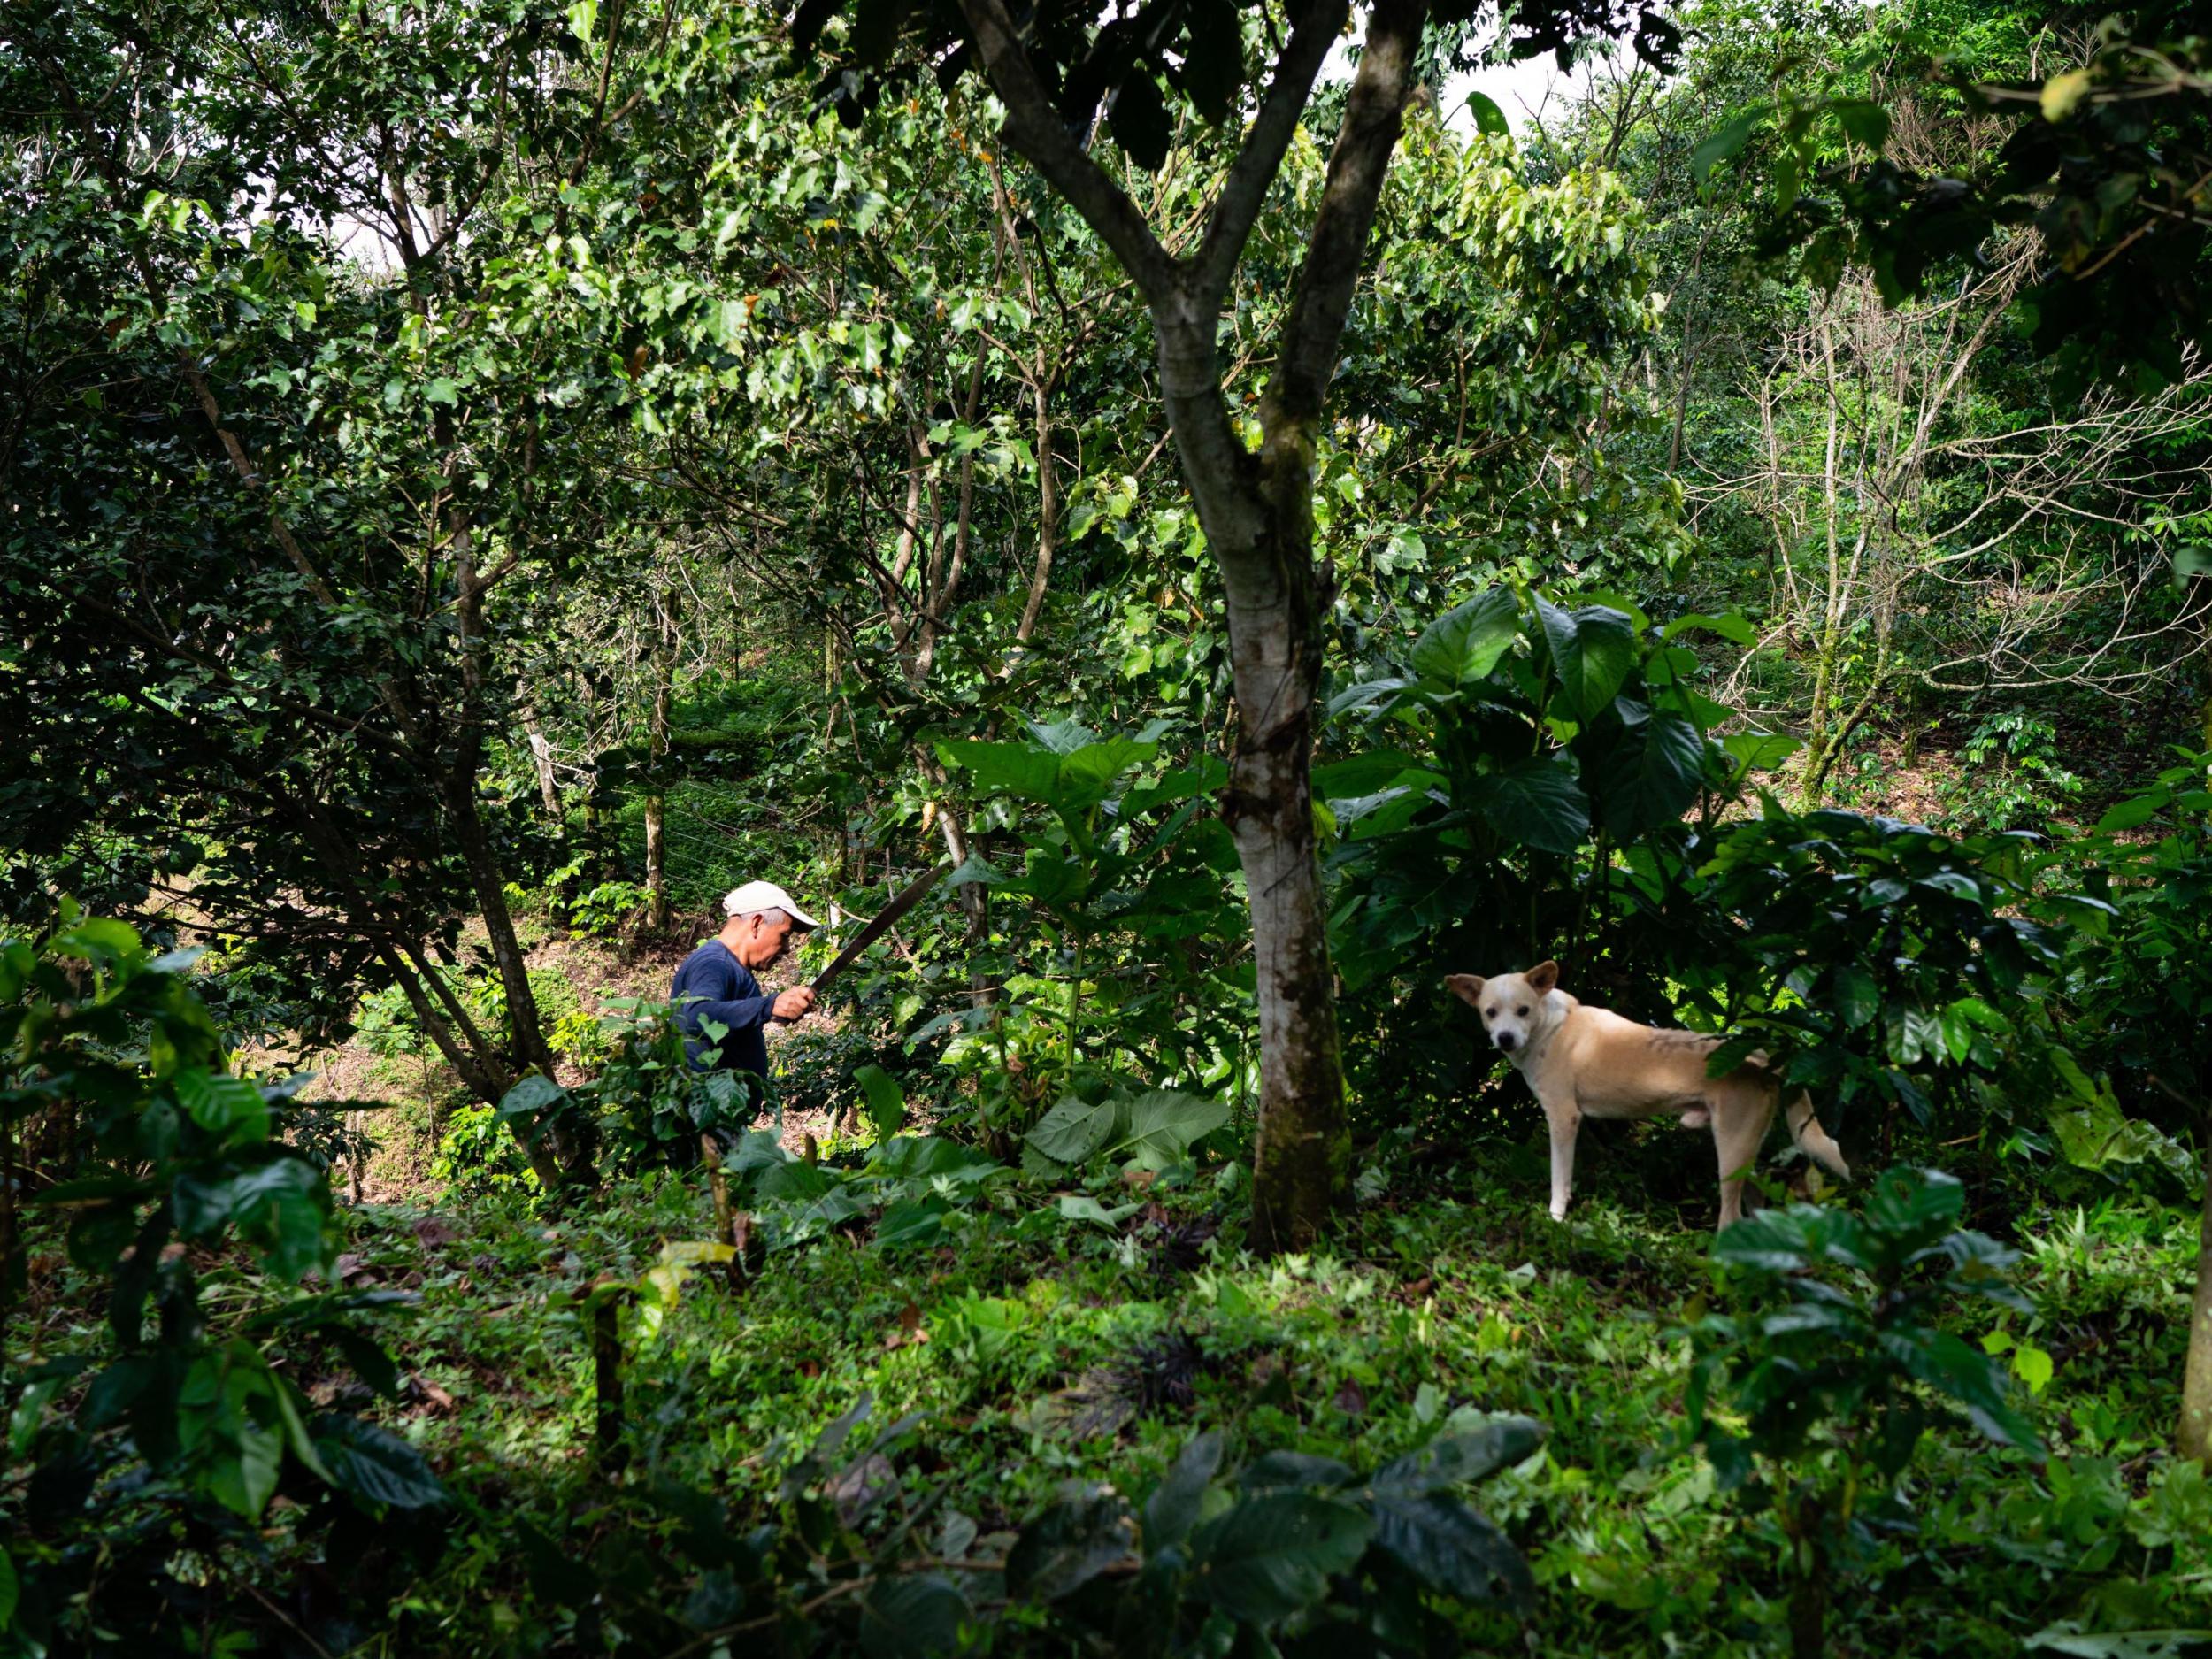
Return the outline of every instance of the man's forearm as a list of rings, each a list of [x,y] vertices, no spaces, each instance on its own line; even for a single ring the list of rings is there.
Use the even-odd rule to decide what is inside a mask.
[[[678,1018],[680,1025],[692,1035],[701,1035],[700,1021],[711,1020],[733,1031],[765,1025],[771,1015],[774,998],[770,995],[725,1000],[702,1000],[687,1003]]]

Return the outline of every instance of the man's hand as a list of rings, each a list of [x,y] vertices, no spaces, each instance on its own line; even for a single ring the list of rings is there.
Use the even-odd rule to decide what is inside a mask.
[[[775,1018],[785,1021],[795,1021],[810,1010],[816,1000],[814,992],[810,987],[797,987],[782,992],[777,995],[772,1004],[772,1012]]]

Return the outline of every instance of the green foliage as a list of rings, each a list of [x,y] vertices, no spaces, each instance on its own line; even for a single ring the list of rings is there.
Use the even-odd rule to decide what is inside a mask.
[[[910,1045],[945,1029],[964,1033],[949,1062],[995,1060],[979,1115],[987,1129],[1024,1129],[1036,1101],[1065,1087],[1129,1078],[1218,1083],[1240,1061],[1247,1039],[1236,1013],[1244,1002],[1240,978],[1191,947],[1234,936],[1242,929],[1237,857],[1225,826],[1205,809],[1227,771],[1211,756],[1146,777],[1135,773],[1157,756],[1155,736],[1098,738],[1085,726],[1064,722],[1031,726],[1027,741],[941,743],[941,762],[966,772],[979,797],[1008,796],[1033,810],[1007,817],[1025,851],[1018,873],[974,856],[949,878],[1027,906],[1043,948],[1040,972],[1006,979],[1004,1000],[941,1015],[909,1033]]]
[[[1469,1605],[1529,1606],[1535,1589],[1526,1564],[1499,1528],[1457,1497],[1456,1489],[1533,1455],[1543,1432],[1529,1418],[1506,1417],[1471,1433],[1440,1438],[1363,1476],[1333,1457],[1294,1452],[1271,1452],[1225,1476],[1221,1435],[1202,1434],[1185,1446],[1157,1487],[1137,1506],[1077,1481],[1023,1530],[1006,1555],[1007,1590],[1015,1596],[1057,1604],[1062,1617],[1125,1654],[1206,1652],[1245,1625],[1269,1632],[1288,1624],[1300,1642],[1358,1641],[1379,1652],[1429,1652],[1450,1638],[1450,1625],[1424,1605],[1424,1593]]]
[[[42,941],[0,943],[0,1041],[7,1057],[0,1102],[11,1144],[33,1113],[79,1119],[91,1149],[81,1171],[39,1193],[40,1208],[65,1217],[69,1262],[100,1286],[106,1322],[25,1364],[10,1354],[14,1461],[36,1471],[10,1502],[27,1550],[11,1578],[17,1592],[0,1630],[18,1652],[90,1634],[88,1594],[111,1547],[130,1559],[120,1606],[111,1594],[96,1618],[126,1624],[190,1598],[188,1586],[159,1565],[166,1525],[193,1525],[227,1538],[260,1521],[281,1484],[333,1488],[372,1514],[439,1503],[444,1494],[415,1451],[366,1423],[317,1413],[285,1367],[285,1348],[326,1343],[361,1377],[388,1393],[394,1365],[355,1321],[379,1296],[297,1291],[304,1279],[332,1279],[336,1252],[329,1187],[312,1160],[279,1138],[288,1089],[257,1087],[226,1070],[221,1040],[186,977],[193,952],[153,956],[127,925],[81,915],[65,902],[60,926]],[[203,1301],[206,1264],[236,1250],[276,1294],[244,1319]],[[23,1284],[19,1241],[10,1233],[4,1271],[12,1294]]]
[[[1702,871],[1701,901],[1730,922],[1702,941],[1709,955],[1682,964],[1684,977],[1728,998],[1738,1034],[1711,1056],[1717,1075],[1761,1049],[1786,1087],[1806,1087],[1842,1111],[1859,1101],[1901,1108],[1918,1124],[1931,1123],[1939,1105],[2002,1079],[2016,1092],[2037,1088],[2038,1079],[2019,1076],[2014,1063],[2043,1053],[2037,1000],[2061,958],[2059,922],[2109,908],[2077,894],[2039,895],[2035,838],[2016,834],[1952,838],[1892,819],[1824,810],[1793,816],[1770,804],[1765,815],[1726,833]]]
[[[1056,1179],[1096,1159],[1118,1159],[1126,1169],[1160,1171],[1187,1158],[1196,1143],[1230,1123],[1232,1113],[1227,1102],[1168,1091],[1151,1091],[1135,1096],[1116,1089],[1094,1102],[1072,1094],[1063,1099],[1030,1129],[1024,1140],[1023,1166],[1026,1173]]]
[[[1707,1314],[1688,1327],[1695,1355],[1687,1396],[1686,1436],[1702,1445],[1725,1489],[1745,1488],[1754,1510],[1772,1504],[1782,1533],[1794,1544],[1793,1638],[1797,1654],[1818,1653],[1830,1574],[1848,1573],[1870,1554],[1877,1529],[1910,1524],[1893,1494],[1922,1436],[1961,1414],[1988,1440],[2040,1458],[2040,1442],[1985,1349],[1941,1327],[1939,1315],[1961,1298],[1978,1299],[2020,1314],[2029,1310],[2007,1273],[2018,1256],[1980,1233],[1955,1229],[1965,1202],[1962,1186],[1942,1172],[1899,1167],[1878,1177],[1862,1215],[1804,1204],[1764,1212],[1724,1230],[1714,1246],[1715,1261],[1736,1275],[1751,1309],[1739,1315]]]
[[[888,1136],[867,1149],[864,1163],[849,1171],[794,1158],[768,1131],[746,1133],[725,1160],[734,1202],[760,1214],[770,1249],[795,1249],[851,1223],[871,1222],[870,1239],[881,1250],[900,1251],[934,1246],[969,1222],[1008,1171],[981,1153],[941,1137]]]

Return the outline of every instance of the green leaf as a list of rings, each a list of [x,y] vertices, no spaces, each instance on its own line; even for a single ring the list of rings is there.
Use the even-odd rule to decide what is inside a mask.
[[[1146,1502],[1142,1515],[1146,1552],[1150,1556],[1182,1542],[1197,1522],[1203,1497],[1221,1462],[1224,1442],[1220,1431],[1208,1431],[1194,1438],[1185,1448]]]
[[[1526,1605],[1533,1599],[1534,1583],[1527,1564],[1505,1535],[1490,1521],[1449,1496],[1430,1495],[1417,1498],[1379,1497],[1374,1504],[1375,1541],[1432,1588],[1468,1602]]]
[[[1302,1491],[1276,1491],[1248,1498],[1201,1527],[1192,1539],[1191,1555],[1199,1570],[1191,1581],[1195,1594],[1236,1617],[1263,1625],[1275,1624],[1322,1600],[1331,1574],[1350,1571],[1364,1552],[1377,1525],[1369,1514],[1345,1503]]]
[[[1228,1102],[1171,1091],[1151,1091],[1128,1102],[1122,1145],[1129,1158],[1147,1169],[1164,1170],[1181,1161],[1196,1141],[1228,1124],[1232,1114]]]
[[[1704,779],[1705,739],[1692,723],[1678,714],[1657,713],[1624,733],[1603,755],[1593,777],[1607,827],[1624,839],[1657,826],[1674,823],[1694,801]]]
[[[2101,816],[2095,827],[2098,833],[2108,834],[2138,827],[2148,821],[2167,807],[2171,792],[2162,787],[2150,792],[2117,803]]]
[[[258,1089],[242,1079],[197,1067],[179,1072],[174,1084],[177,1098],[194,1123],[230,1146],[259,1143],[268,1139],[269,1110]]]
[[[1835,1009],[1848,1028],[1856,1029],[1867,1025],[1879,1010],[1880,1000],[1878,988],[1870,975],[1855,965],[1847,964],[1837,966],[1833,975]]]
[[[496,1117],[503,1122],[522,1116],[537,1114],[563,1098],[567,1092],[551,1079],[534,1072],[521,1079],[504,1094],[496,1110]]]
[[[1118,1228],[1121,1222],[1141,1208],[1141,1204],[1133,1202],[1110,1210],[1087,1194],[1061,1194],[1057,1201],[1056,1211],[1064,1219],[1091,1222],[1112,1230]]]
[[[1421,680],[1442,689],[1455,689],[1487,677],[1520,633],[1520,603],[1510,589],[1494,587],[1458,605],[1430,625],[1415,644],[1410,663]]]
[[[0,1548],[0,1633],[7,1631],[12,1624],[19,1601],[20,1589],[19,1578],[12,1560],[5,1548]]]
[[[2082,1632],[2076,1622],[2065,1621],[2032,1634],[2023,1645],[2027,1651],[2062,1654],[2072,1659],[2183,1659],[2199,1653],[2212,1635],[2204,1629],[2144,1629],[2093,1634]]]
[[[1590,805],[1579,784],[1567,768],[1540,757],[1529,757],[1479,781],[1480,807],[1485,818],[1501,836],[1514,843],[1552,853],[1571,853],[1590,832]]]
[[[1804,746],[1801,741],[1783,734],[1759,733],[1733,733],[1720,740],[1722,749],[1735,759],[1741,772],[1773,770]]]
[[[870,1118],[880,1140],[891,1139],[905,1123],[906,1105],[902,1086],[879,1066],[868,1064],[857,1067],[853,1074],[866,1095]]]
[[[1541,1444],[1545,1431],[1534,1419],[1518,1416],[1502,1417],[1470,1432],[1440,1438],[1386,1466],[1374,1476],[1370,1486],[1379,1495],[1415,1497],[1478,1480],[1502,1467],[1525,1461]]]
[[[986,793],[1002,792],[1045,804],[1054,800],[1059,776],[1060,757],[1048,750],[1026,743],[963,740],[937,743],[936,750],[941,763],[949,767],[964,767],[971,772],[979,791]]]
[[[1684,633],[1699,630],[1709,631],[1747,649],[1755,644],[1756,634],[1752,626],[1740,612],[1730,611],[1717,616],[1705,613],[1688,613],[1676,618],[1657,629],[1662,637],[1671,641]]]
[[[320,1417],[310,1423],[310,1432],[339,1487],[358,1502],[400,1509],[419,1509],[444,1503],[447,1494],[420,1453],[413,1446],[384,1430],[354,1418],[332,1415]]]
[[[1848,137],[1877,153],[1883,149],[1890,134],[1891,123],[1887,111],[1878,104],[1861,99],[1838,99],[1830,106],[1839,125]]]
[[[1047,1602],[1064,1596],[1130,1555],[1134,1534],[1125,1503],[1113,1492],[1097,1493],[1083,1482],[1064,1483],[1060,1496],[1023,1530],[1006,1556],[1006,1586],[1010,1594]]]
[[[949,1208],[945,1201],[933,1195],[918,1200],[895,1203],[887,1207],[875,1229],[874,1240],[879,1249],[889,1250],[933,1245],[944,1235],[943,1218]]]
[[[1136,165],[1149,173],[1157,173],[1164,165],[1171,138],[1171,123],[1163,96],[1148,71],[1140,64],[1128,70],[1110,100],[1108,122],[1115,141]]]
[[[872,1659],[901,1659],[949,1651],[957,1646],[962,1624],[972,1616],[968,1601],[949,1578],[938,1573],[879,1576],[862,1601],[859,1631],[859,1647]]]
[[[1118,1110],[1111,1101],[1094,1105],[1071,1094],[1048,1111],[1024,1138],[1027,1146],[1062,1165],[1079,1166],[1095,1154],[1106,1142],[1114,1128]]]
[[[1738,155],[1769,117],[1770,107],[1759,104],[1739,115],[1696,146],[1690,156],[1692,174],[1696,182],[1702,184],[1719,164]]]
[[[1540,596],[1536,605],[1552,655],[1552,672],[1571,715],[1585,725],[1606,710],[1623,686],[1636,657],[1632,620],[1624,612],[1606,606],[1586,606],[1570,614]]]

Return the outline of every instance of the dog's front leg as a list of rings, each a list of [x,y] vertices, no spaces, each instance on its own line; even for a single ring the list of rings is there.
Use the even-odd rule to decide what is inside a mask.
[[[1550,1217],[1556,1222],[1564,1218],[1571,1194],[1573,1164],[1581,1114],[1578,1105],[1571,1099],[1563,1101],[1543,1100],[1549,1134],[1551,1176]]]

